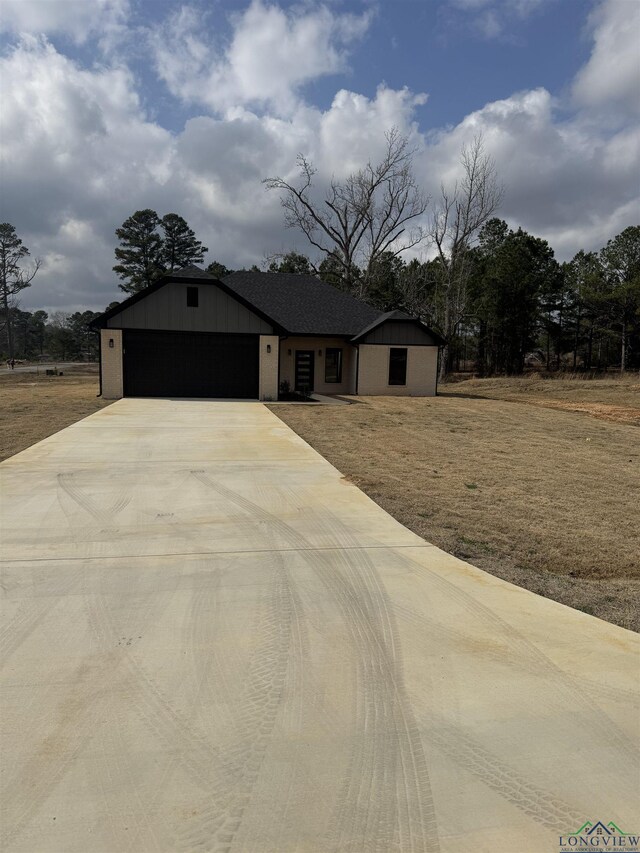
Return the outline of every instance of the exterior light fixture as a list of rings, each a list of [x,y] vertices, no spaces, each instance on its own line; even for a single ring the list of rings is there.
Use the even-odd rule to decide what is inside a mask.
[[[115,339],[111,338],[109,340],[109,348],[114,348],[114,340]]]
[[[266,349],[267,353],[271,353],[271,345],[269,344],[268,343]]]
[[[318,351],[318,356],[322,357],[322,351],[320,348]]]
[[[292,350],[290,349],[288,349],[288,356],[291,356],[292,354]]]

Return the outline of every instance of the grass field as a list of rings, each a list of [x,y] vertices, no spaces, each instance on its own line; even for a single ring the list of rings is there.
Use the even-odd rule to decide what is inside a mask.
[[[356,398],[352,406],[273,406],[273,411],[394,517],[430,542],[494,574],[533,591],[634,630],[640,630],[640,616],[637,606],[640,580],[640,381],[637,376],[624,379],[582,380],[502,379],[472,380],[444,385],[438,398]]]
[[[109,402],[97,397],[99,386],[97,365],[87,365],[80,368],[74,368],[62,376],[48,377],[42,374],[19,372],[0,374],[0,461],[5,459],[109,404]]]
[[[640,613],[636,604],[640,590],[640,376],[623,379],[573,380],[531,378],[471,380],[443,385],[438,398],[354,398],[353,406],[277,405],[272,410],[398,520],[430,542],[506,580],[628,628],[640,631]],[[62,377],[47,377],[24,373],[0,374],[0,459],[4,459],[108,404],[98,397],[98,380],[95,365]]]

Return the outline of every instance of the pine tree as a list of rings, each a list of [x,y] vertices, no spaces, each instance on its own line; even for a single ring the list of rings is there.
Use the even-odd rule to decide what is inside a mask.
[[[196,239],[195,234],[182,217],[174,213],[168,213],[162,219],[160,225],[164,234],[164,239],[161,254],[163,265],[168,273],[195,264],[202,263],[205,253],[209,250]]]
[[[222,263],[217,261],[214,261],[207,266],[206,271],[218,279],[221,279],[228,275],[232,274],[235,271],[228,268]]]
[[[274,256],[269,266],[268,271],[274,273],[288,273],[314,275],[314,270],[309,260],[305,255],[291,251],[285,254]]]
[[[162,253],[163,241],[157,230],[160,225],[160,220],[156,212],[150,209],[137,211],[115,231],[121,245],[115,249],[115,257],[120,262],[112,268],[123,281],[119,286],[125,293],[135,293],[150,285],[164,273]]]

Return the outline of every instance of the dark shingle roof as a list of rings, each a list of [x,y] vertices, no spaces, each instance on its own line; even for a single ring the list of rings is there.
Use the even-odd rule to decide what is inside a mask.
[[[418,320],[398,310],[384,313],[322,281],[310,275],[282,273],[242,272],[233,273],[220,280],[204,270],[192,265],[167,274],[145,289],[134,294],[93,321],[91,328],[106,327],[108,320],[171,281],[187,282],[192,279],[220,286],[281,331],[290,334],[332,335],[357,339],[387,320]],[[437,339],[444,342],[437,334],[427,329]]]
[[[224,285],[246,301],[254,305],[291,334],[307,334],[353,336],[380,316],[380,312],[363,302],[310,275],[280,273],[238,272],[222,278]]]

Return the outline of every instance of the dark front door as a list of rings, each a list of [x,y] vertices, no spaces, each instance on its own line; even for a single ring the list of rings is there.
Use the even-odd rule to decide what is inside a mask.
[[[123,360],[124,395],[139,397],[194,397],[257,398],[259,365],[258,335],[222,334],[145,330],[125,330],[123,338]]]
[[[311,394],[314,388],[314,350],[296,350],[295,359],[295,390],[304,394]]]

